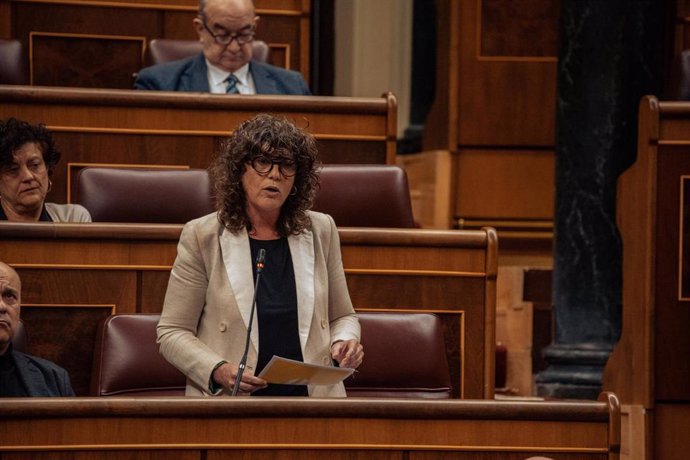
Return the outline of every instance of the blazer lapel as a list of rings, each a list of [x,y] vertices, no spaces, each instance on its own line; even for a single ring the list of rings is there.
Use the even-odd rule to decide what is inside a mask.
[[[243,230],[237,234],[233,234],[224,229],[220,236],[220,241],[222,256],[228,279],[246,328],[248,327],[254,291],[253,266],[247,232]],[[298,310],[300,343],[303,351],[305,350],[315,308],[315,259],[312,231],[307,231],[288,239],[295,276]],[[251,340],[255,350],[258,350],[259,336],[257,324],[258,320],[255,311],[254,320],[254,326],[251,332]]]
[[[31,362],[26,357],[19,353],[12,353],[17,367],[20,379],[22,380],[30,397],[45,397],[52,396],[47,390],[47,388],[44,382],[43,376],[39,370],[33,366]]]
[[[278,94],[279,92],[275,80],[273,76],[266,67],[254,61],[250,61],[250,71],[255,87],[257,94]]]
[[[180,90],[184,91],[205,92],[209,92],[210,90],[207,73],[207,67],[204,55],[200,54],[191,61],[189,66],[183,73],[180,78]]]
[[[254,291],[253,266],[247,232],[243,229],[238,234],[234,234],[224,229],[220,236],[220,242],[222,257],[232,292],[234,296],[244,322],[245,330],[248,328]],[[255,350],[258,350],[259,339],[256,310],[251,334],[251,341]]]
[[[311,231],[307,231],[288,238],[295,276],[296,288],[298,305],[299,333],[301,346],[303,353],[306,348],[307,341],[314,312],[315,304],[315,260],[313,240],[313,235]]]

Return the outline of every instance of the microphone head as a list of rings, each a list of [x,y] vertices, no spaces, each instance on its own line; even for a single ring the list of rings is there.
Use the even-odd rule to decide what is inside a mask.
[[[257,272],[261,272],[262,271],[264,267],[265,257],[265,249],[261,248],[258,253],[256,261],[256,268]]]

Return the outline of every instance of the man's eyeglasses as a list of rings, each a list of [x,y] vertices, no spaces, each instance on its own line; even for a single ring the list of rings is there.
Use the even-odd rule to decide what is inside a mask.
[[[274,165],[278,165],[281,174],[286,177],[291,177],[295,175],[297,171],[297,166],[295,161],[291,159],[285,159],[275,160],[264,156],[260,156],[251,160],[250,163],[253,169],[260,175],[267,175],[272,170]]]
[[[227,46],[234,40],[241,46],[250,42],[254,39],[255,30],[253,25],[249,31],[234,33],[215,34],[208,26],[205,18],[201,17],[202,24],[209,34],[213,37],[215,42],[220,45]]]

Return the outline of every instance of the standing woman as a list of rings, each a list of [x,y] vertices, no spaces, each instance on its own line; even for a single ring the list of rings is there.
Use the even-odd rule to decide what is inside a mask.
[[[0,221],[33,222],[37,221],[58,222],[91,222],[91,217],[86,208],[79,205],[47,203],[45,199],[52,186],[50,178],[60,158],[60,152],[56,149],[50,132],[42,125],[34,125],[12,118],[0,122]]]
[[[182,232],[158,327],[158,341],[162,355],[187,376],[186,395],[231,394],[244,348],[254,289],[254,261],[261,248],[267,254],[257,293],[257,307],[246,369],[237,394],[330,397],[345,396],[344,384],[326,386],[270,385],[256,376],[274,355],[320,365],[331,365],[334,359],[342,367],[357,368],[363,360],[363,348],[359,342],[360,327],[348,293],[342,264],[338,232],[331,216],[310,211],[318,182],[315,141],[312,136],[285,120],[262,113],[240,125],[232,134],[209,171],[215,189],[217,212],[186,223]]]

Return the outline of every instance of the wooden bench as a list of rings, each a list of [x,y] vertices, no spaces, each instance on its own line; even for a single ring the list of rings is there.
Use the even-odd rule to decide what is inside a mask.
[[[96,325],[102,318],[114,313],[160,313],[182,225],[157,224],[34,224],[2,223],[0,227],[0,252],[3,261],[16,267],[22,279],[22,316],[30,333],[31,352],[57,362],[70,371],[76,394],[88,394]],[[348,287],[355,308],[361,312],[375,311],[436,313],[442,319],[454,398],[493,398],[494,382],[496,267],[497,240],[494,230],[458,231],[403,229],[340,228],[339,232]]]
[[[324,163],[395,164],[397,109],[395,96],[389,93],[379,98],[349,98],[306,96],[278,96],[226,97],[221,95],[151,91],[42,88],[23,86],[0,86],[0,119],[15,117],[33,123],[43,123],[53,132],[57,147],[63,155],[52,179],[54,187],[47,200],[64,203],[68,201],[71,183],[79,170],[87,165],[131,165],[176,168],[207,168],[222,139],[228,136],[235,126],[258,113],[265,112],[287,117],[313,134],[318,142],[320,160]]]

